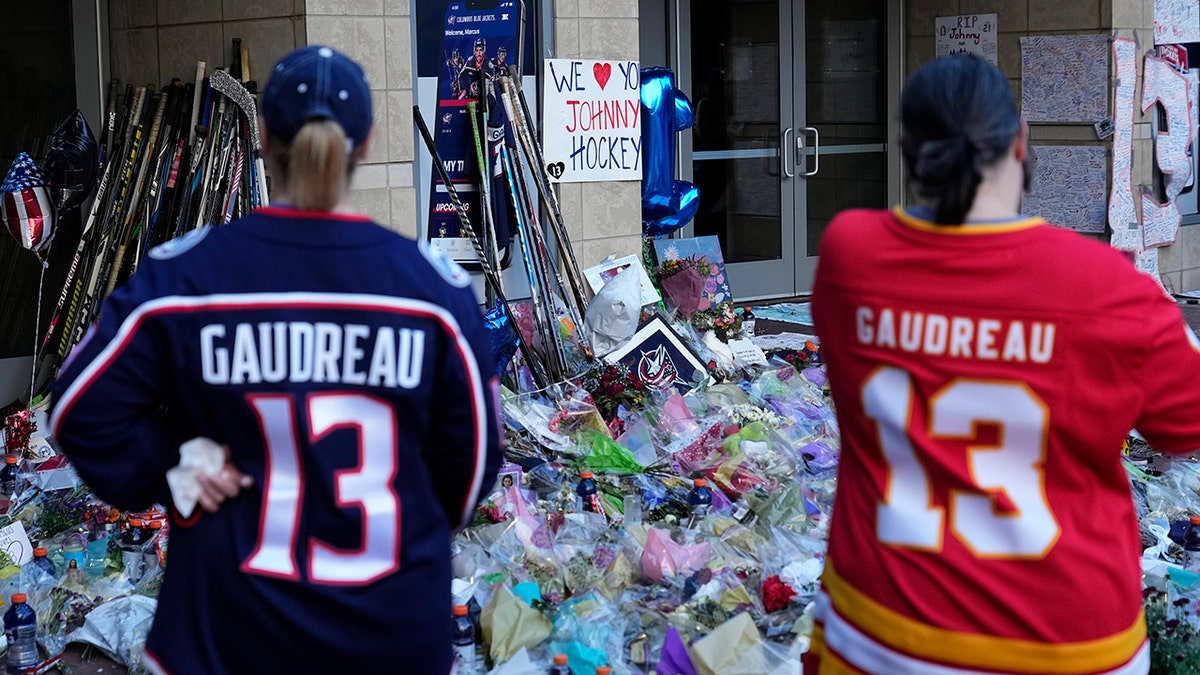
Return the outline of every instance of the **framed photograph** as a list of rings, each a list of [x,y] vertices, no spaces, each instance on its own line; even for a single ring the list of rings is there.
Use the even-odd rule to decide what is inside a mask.
[[[604,285],[622,271],[632,266],[637,268],[639,276],[642,296],[641,300],[643,306],[660,302],[660,296],[650,279],[645,269],[637,255],[629,255],[619,258],[606,260],[583,271],[584,275],[591,287],[593,293],[598,293]]]
[[[520,465],[506,462],[500,468],[497,478],[497,486],[501,489],[506,490],[510,487],[515,487],[520,488],[522,484],[522,469]]]
[[[660,316],[656,315],[641,326],[629,341],[622,347],[604,357],[608,363],[623,363],[644,382],[662,388],[673,387],[686,394],[700,384],[711,380],[704,363],[682,340],[676,332]]]

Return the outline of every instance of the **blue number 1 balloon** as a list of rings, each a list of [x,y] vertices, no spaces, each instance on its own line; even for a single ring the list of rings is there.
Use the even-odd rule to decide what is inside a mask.
[[[699,205],[699,189],[692,183],[674,179],[674,163],[676,152],[676,134],[693,126],[696,119],[692,105],[684,93],[676,89],[673,72],[664,66],[641,69],[641,97],[643,159],[642,206],[643,234],[657,238],[675,231],[692,219]]]

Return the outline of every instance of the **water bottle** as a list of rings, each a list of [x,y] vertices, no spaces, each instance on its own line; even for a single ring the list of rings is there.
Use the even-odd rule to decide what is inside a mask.
[[[42,547],[33,548],[33,559],[30,564],[44,571],[53,578],[57,578],[57,569],[55,563],[48,558],[48,552],[46,548]]]
[[[554,664],[548,672],[548,675],[572,675],[572,672],[568,665],[568,658],[566,654],[560,654],[554,654]]]
[[[12,605],[5,613],[3,618],[5,633],[8,643],[8,652],[6,664],[6,673],[10,675],[19,675],[27,669],[35,667],[39,662],[36,640],[36,613],[26,602],[27,598],[24,593],[16,593],[11,596]]]
[[[756,318],[752,312],[750,307],[748,306],[743,308],[742,319],[742,336],[745,338],[752,338],[755,336]]]
[[[477,674],[476,661],[476,652],[474,626],[469,616],[469,608],[464,605],[454,605],[452,609],[453,617],[453,629],[454,671],[456,675],[473,675]]]
[[[711,512],[712,502],[712,494],[711,490],[707,485],[707,481],[701,477],[693,480],[693,487],[689,493],[687,499],[690,512],[690,524],[693,525]]]
[[[147,525],[148,531],[145,535],[146,540],[143,549],[143,574],[150,574],[156,571],[160,565],[159,550],[165,542],[164,527],[164,520],[151,520]],[[165,558],[163,564],[165,565]]]
[[[600,503],[597,484],[591,471],[582,471],[580,474],[580,480],[576,488],[576,492],[579,498],[581,510],[599,513],[603,513]]]
[[[0,492],[9,497],[13,496],[17,491],[19,472],[17,464],[18,462],[18,457],[14,455],[6,455],[4,467],[0,471]]]
[[[135,583],[142,577],[144,563],[142,550],[145,540],[143,530],[143,521],[139,518],[129,518],[128,527],[120,537],[119,541],[125,573],[131,583]]]
[[[1183,546],[1184,550],[1183,561],[1183,566],[1186,571],[1196,574],[1200,574],[1200,516],[1191,516],[1189,525],[1185,532],[1183,539]]]

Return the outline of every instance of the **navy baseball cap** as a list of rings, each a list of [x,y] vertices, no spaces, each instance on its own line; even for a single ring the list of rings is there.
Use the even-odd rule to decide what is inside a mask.
[[[262,116],[269,134],[285,142],[290,142],[306,122],[313,119],[331,119],[341,126],[349,142],[348,151],[362,143],[372,130],[373,118],[370,88],[362,68],[347,56],[329,47],[313,45],[298,49],[283,57],[273,69],[261,97]]]

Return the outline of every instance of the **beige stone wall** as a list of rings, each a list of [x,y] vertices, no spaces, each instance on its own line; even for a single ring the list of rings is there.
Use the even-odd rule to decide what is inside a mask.
[[[1138,68],[1139,84],[1134,100],[1141,100],[1142,55],[1152,48],[1153,0],[1069,0],[1052,2],[1043,0],[906,0],[906,74],[934,57],[934,17],[959,13],[996,13],[998,17],[998,64],[1008,77],[1019,100],[1020,96],[1021,57],[1019,39],[1023,36],[1041,34],[1110,33],[1115,30],[1123,36],[1137,36],[1139,40]],[[1168,290],[1180,291],[1200,288],[1200,227],[1182,227],[1176,244],[1158,249],[1161,279]],[[1031,140],[1038,145],[1080,144],[1100,145],[1111,149],[1111,140],[1099,141],[1090,125],[1038,125],[1031,128]],[[1153,180],[1153,146],[1150,117],[1135,112],[1133,183],[1150,185]]]
[[[415,192],[413,186],[412,79],[409,0],[109,0],[110,65],[113,77],[137,84],[169,82],[172,77],[193,81],[197,60],[207,61],[207,72],[230,63],[232,38],[239,37],[250,52],[251,77],[264,86],[271,67],[284,55],[299,46],[325,43],[349,54],[363,65],[372,86],[376,126],[368,158],[354,175],[351,200],[356,208],[394,229],[415,236]]]
[[[306,44],[324,44],[344,52],[362,64],[371,85],[374,106],[375,126],[372,143],[365,161],[354,174],[350,200],[356,209],[399,232],[415,237],[417,233],[413,171],[414,149],[414,131],[412,119],[413,87],[411,39],[411,3],[407,0],[296,0],[305,4],[306,22]]]
[[[568,183],[559,186],[559,197],[563,218],[579,264],[583,269],[592,266],[611,254],[619,256],[641,253],[641,181]],[[555,0],[553,4],[554,20],[554,49],[556,58],[623,59],[637,61],[639,57],[638,0]]]
[[[111,77],[119,78],[122,83],[162,85],[175,77],[190,83],[194,78],[197,61],[206,61],[208,71],[231,64],[232,40],[240,37],[250,53],[250,76],[262,86],[269,68],[282,56],[304,42],[304,0],[109,0],[109,44]]]

